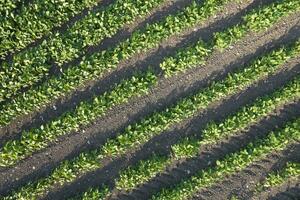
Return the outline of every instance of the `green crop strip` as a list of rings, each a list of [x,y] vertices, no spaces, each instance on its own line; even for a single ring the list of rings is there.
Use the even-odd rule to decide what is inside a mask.
[[[300,42],[298,41],[292,45],[275,50],[261,58],[249,64],[249,66],[232,74],[229,74],[227,78],[221,81],[213,83],[208,87],[201,90],[196,94],[190,97],[182,99],[172,106],[161,112],[157,112],[138,123],[128,126],[122,134],[113,139],[109,139],[103,146],[98,149],[91,151],[82,153],[77,157],[71,160],[64,161],[59,167],[55,169],[51,175],[34,183],[30,183],[22,188],[20,191],[16,191],[12,196],[16,195],[25,196],[33,193],[37,196],[44,195],[51,188],[55,185],[62,185],[66,183],[71,182],[83,174],[101,167],[101,163],[102,159],[107,157],[114,158],[121,156],[145,143],[155,136],[166,130],[171,126],[184,120],[192,116],[201,109],[205,109],[212,103],[220,100],[227,96],[235,94],[238,92],[280,69],[282,65],[291,58],[296,56],[300,51]],[[5,160],[1,162],[6,163]]]
[[[193,26],[210,17],[223,7],[228,0],[208,0],[201,4],[194,3],[175,15],[168,16],[165,20],[148,25],[143,31],[136,31],[130,38],[116,46],[115,48],[95,54],[83,60],[79,66],[68,68],[59,78],[54,77],[40,86],[30,90],[26,93],[16,97],[13,103],[6,105],[0,110],[4,111],[1,115],[0,124],[4,126],[21,114],[27,113],[39,108],[49,102],[65,95],[71,92],[79,86],[85,83],[89,80],[99,79],[105,73],[116,68],[118,64],[121,60],[127,59],[137,53],[148,50],[158,45],[162,40],[182,31],[186,28]],[[45,57],[41,55],[47,54],[47,52],[40,52],[39,55],[31,56],[38,60],[34,66],[28,67],[34,61],[22,58],[18,58],[22,64],[18,64],[19,67],[8,68],[8,66],[3,67],[12,71],[3,74],[1,79],[2,87],[0,90],[0,102],[17,92],[19,88],[31,85],[38,80],[49,70],[49,66],[44,67]],[[18,81],[11,81],[11,78],[5,78],[9,73],[13,73],[10,77],[16,77]],[[21,74],[22,78],[14,74],[12,69],[16,69]],[[24,68],[21,66],[28,66]],[[40,60],[39,56],[42,56]]]
[[[75,89],[89,80],[93,80],[98,79],[107,72],[115,69],[120,61],[129,58],[137,53],[148,50],[158,45],[162,40],[182,31],[186,28],[190,27],[208,18],[217,12],[228,0],[208,0],[203,4],[194,3],[175,15],[168,16],[165,20],[148,25],[143,31],[137,31],[128,39],[122,42],[112,49],[95,54],[83,60],[79,66],[69,68],[59,77],[53,77],[48,81],[39,86],[34,88],[26,93],[16,97],[13,103],[6,105],[1,110],[6,113],[1,114],[0,124],[4,126],[19,115],[30,112],[39,108],[47,103],[65,95],[71,92]],[[21,62],[15,61],[17,66],[13,67],[5,66],[6,72],[1,76],[0,102],[14,94],[22,87],[28,86],[39,80],[43,75],[49,71],[49,65],[45,66],[46,59],[44,55],[48,53],[45,50],[36,55],[24,55],[24,57],[17,59]],[[18,81],[12,81],[11,77],[15,77]],[[32,56],[35,59],[25,59]],[[14,70],[22,76],[16,75]],[[31,66],[34,62],[35,64]],[[67,48],[74,49],[69,47]]]
[[[39,128],[28,131],[24,131],[20,140],[13,140],[6,143],[0,153],[0,166],[7,166],[11,165],[27,156],[28,156],[35,152],[48,146],[49,142],[54,141],[57,137],[68,134],[73,131],[78,131],[80,127],[88,124],[100,116],[104,115],[106,111],[114,106],[128,101],[129,98],[147,93],[148,89],[156,82],[156,77],[152,72],[148,72],[146,75],[138,76],[122,82],[111,91],[96,97],[90,102],[83,102],[72,112],[63,113],[63,115],[47,124],[43,125]]]
[[[130,167],[120,173],[120,177],[115,186],[117,189],[121,190],[125,188],[129,190],[135,188],[136,186],[145,182],[156,175],[158,171],[159,172],[165,170],[166,163],[169,163],[170,159],[163,157],[154,155],[154,156],[150,157],[152,158],[144,161],[145,160],[143,160],[138,163],[136,167]],[[131,175],[135,174],[135,176]]]
[[[1,42],[0,49],[0,57],[6,56],[8,52],[15,52],[15,51],[25,47],[32,42],[37,39],[50,32],[52,28],[56,27],[69,20],[70,17],[74,16],[79,13],[86,8],[91,7],[95,5],[100,1],[96,0],[65,0],[61,1],[49,0],[42,0],[44,1],[35,0],[27,6],[23,6],[20,11],[20,13],[15,15],[11,12],[8,18],[7,16],[4,20],[0,20],[0,38]],[[9,9],[15,8],[19,2],[15,1],[15,2],[10,4],[9,1],[5,3]]]
[[[167,58],[159,65],[164,70],[166,78],[173,75],[199,65],[204,65],[207,58],[213,51],[215,49],[222,50],[226,48],[235,42],[239,40],[247,34],[252,31],[257,32],[261,31],[270,27],[279,20],[284,17],[300,9],[300,1],[291,0],[283,1],[283,0],[253,10],[248,14],[243,17],[243,21],[239,24],[229,28],[224,31],[218,32],[214,34],[214,38],[208,43],[206,43],[200,40],[194,45],[190,47],[185,49],[179,50],[175,56]]]
[[[212,144],[216,143],[224,138],[233,136],[237,132],[245,129],[253,123],[257,122],[261,119],[273,113],[275,109],[289,102],[299,99],[300,95],[300,76],[299,76],[284,87],[269,95],[257,99],[250,105],[244,107],[234,115],[230,116],[220,123],[210,123],[202,132],[202,139],[194,139],[192,138],[184,139],[171,147],[173,153],[168,157],[155,155],[147,160],[141,161],[135,166],[122,171],[118,180],[116,180],[115,187],[120,190],[130,191],[139,185],[148,181],[166,169],[169,164],[179,160],[195,157],[199,154],[199,150],[202,145]],[[88,193],[93,192],[92,188]]]
[[[0,102],[8,98],[17,93],[22,88],[30,86],[38,81],[43,77],[48,74],[51,67],[49,60],[53,60],[60,65],[77,57],[82,53],[84,48],[90,45],[94,45],[101,42],[105,38],[113,36],[123,26],[134,21],[136,17],[140,17],[145,15],[162,3],[164,0],[151,0],[147,1],[139,0],[117,0],[116,2],[110,5],[105,9],[102,8],[87,16],[81,20],[76,22],[72,27],[62,34],[57,33],[52,35],[48,40],[44,40],[41,45],[22,52],[14,56],[12,64],[7,62],[3,63],[3,69],[0,73]],[[79,71],[73,70],[68,73],[74,73]],[[96,71],[97,67],[94,67]]]
[[[104,100],[100,101],[100,105],[95,101],[95,105],[88,103],[83,103],[78,107],[74,113],[67,113],[58,119],[37,129],[34,129],[28,132],[23,132],[21,140],[14,140],[6,143],[0,153],[0,166],[9,166],[38,150],[45,148],[49,142],[60,136],[79,129],[80,126],[89,123],[106,110],[117,103],[119,103],[127,101],[129,97],[139,94],[147,90],[148,86],[152,85],[155,76],[151,74],[150,78],[139,80],[133,79],[134,84],[131,83],[126,87],[122,84],[113,91],[112,94],[104,95]],[[253,64],[253,68],[246,68],[247,71],[229,77],[224,82],[216,83],[209,87],[201,93],[190,99],[185,100],[176,107],[172,108],[170,111],[174,113],[179,112],[187,105],[194,104],[189,110],[187,108],[186,117],[190,116],[199,109],[206,106],[212,102],[235,92],[239,87],[240,82],[243,81],[245,85],[250,84],[256,79],[255,75],[263,70],[266,74],[270,73],[290,58],[296,56],[300,51],[300,42],[298,41],[291,47],[285,49],[283,48],[278,51],[275,51],[269,55],[259,60]],[[178,118],[177,115],[169,117],[163,116],[169,112],[166,112],[165,114],[154,116],[154,122],[160,118],[166,118],[165,124],[161,124],[168,127],[168,118],[172,119],[173,117]],[[163,130],[162,126],[155,128]],[[132,85],[138,85],[132,89],[131,90]],[[246,74],[240,78],[240,74]],[[127,88],[129,88],[130,92],[126,92]],[[109,149],[113,153],[115,149]],[[197,99],[202,99],[199,103]]]
[[[288,162],[286,166],[281,170],[278,172],[274,172],[269,175],[262,183],[257,184],[256,188],[256,192],[261,192],[269,188],[278,186],[282,184],[288,180],[292,179],[296,179],[296,180],[300,178],[300,163],[298,163]]]
[[[73,198],[69,198],[68,200],[94,200],[92,199],[99,200],[103,200],[107,199],[110,195],[111,194],[108,187],[104,186],[102,186],[101,189],[90,189],[85,192],[81,195],[79,195]]]
[[[142,38],[150,38],[152,42],[153,44],[158,41],[151,38],[163,31],[169,26],[177,23],[173,22],[169,25],[165,22],[167,24],[156,24],[148,26],[149,34],[143,33],[138,33],[132,38],[141,38],[139,39],[132,39],[126,41],[116,48],[116,50],[111,53],[107,52],[103,54],[103,59],[95,59],[99,61],[99,63],[94,63],[101,68],[93,68],[94,64],[84,65],[80,68],[71,69],[66,72],[59,78],[53,78],[39,87],[30,90],[26,93],[15,98],[14,101],[3,106],[1,110],[0,123],[3,126],[9,123],[20,115],[32,112],[40,108],[55,99],[67,94],[89,79],[99,78],[105,71],[105,69],[99,66],[105,65],[109,68],[114,68],[118,63],[120,59],[125,59],[130,57],[130,54],[127,57],[123,56],[119,59],[119,51],[122,46],[124,46],[123,50],[125,53],[129,49],[131,44],[137,44],[134,46],[147,47],[141,44]],[[172,58],[166,60],[161,66],[165,71],[166,74],[170,74],[170,70],[173,71],[175,65],[182,69],[186,66],[191,66],[197,62],[199,62],[210,53],[208,45],[206,46],[201,40],[196,48],[186,49],[183,51],[188,53],[179,54],[176,59]],[[191,13],[195,12],[195,8],[200,7],[196,3],[193,10],[192,8],[186,9],[186,15],[181,16],[180,19],[186,16],[194,16]],[[153,29],[154,27],[158,30],[154,32],[152,37],[149,31]],[[171,34],[167,32],[157,39],[166,37]],[[169,16],[166,21],[174,21],[173,16]],[[197,56],[192,49],[197,50],[198,54]],[[204,6],[204,10],[209,8]],[[184,28],[178,28],[178,31]],[[175,60],[182,60],[179,62],[173,60]],[[271,6],[276,7],[273,3]],[[102,65],[99,60],[103,61]],[[116,61],[109,61],[111,59]],[[277,6],[282,4],[276,4]],[[108,59],[108,62],[104,61]]]
[[[186,180],[182,181],[172,188],[165,188],[151,199],[155,200],[169,200],[173,199],[175,200],[186,199],[190,197],[197,191],[204,187],[208,187],[223,179],[227,176],[244,169],[249,165],[254,162],[263,158],[270,153],[274,151],[278,151],[286,149],[288,145],[292,143],[296,140],[300,140],[300,119],[294,120],[294,122],[287,124],[285,128],[274,133],[270,133],[266,138],[256,140],[245,148],[238,152],[227,155],[224,159],[216,162],[216,167],[205,170],[201,170],[194,176]]]

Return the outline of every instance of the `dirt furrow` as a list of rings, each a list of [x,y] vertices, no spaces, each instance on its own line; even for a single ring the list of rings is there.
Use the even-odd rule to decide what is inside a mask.
[[[240,67],[244,63],[246,63],[254,57],[274,47],[294,39],[299,36],[299,29],[297,23],[297,15],[296,15],[279,23],[267,33],[255,34],[248,37],[243,41],[234,45],[234,47],[222,53],[217,51],[208,61],[208,64],[204,67],[191,69],[185,74],[180,75],[170,79],[166,79],[162,78],[159,82],[158,86],[152,89],[149,95],[139,98],[133,99],[129,104],[118,106],[113,110],[109,112],[107,116],[96,121],[89,127],[83,128],[81,132],[62,138],[45,151],[36,154],[13,167],[0,172],[0,193],[4,193],[23,184],[29,180],[34,180],[39,177],[47,175],[60,161],[74,157],[81,151],[94,148],[104,143],[107,138],[115,137],[118,132],[124,129],[125,126],[136,121],[142,117],[147,115],[155,110],[160,110],[173,103],[177,99],[188,95],[210,83],[211,81],[223,78],[228,72]],[[247,102],[259,95],[261,95],[283,84],[296,74],[300,74],[296,59],[274,77],[270,77],[268,82],[262,81],[253,89],[249,88],[242,99],[243,93],[237,95],[233,98],[242,101]],[[256,43],[251,41],[256,38]],[[256,89],[261,87],[261,91]],[[232,104],[236,105],[236,100]],[[268,41],[272,38],[272,42]]]

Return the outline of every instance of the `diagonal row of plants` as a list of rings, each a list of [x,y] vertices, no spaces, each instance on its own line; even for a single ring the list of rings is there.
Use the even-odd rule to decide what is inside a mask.
[[[191,197],[198,191],[203,188],[211,186],[217,182],[232,174],[244,169],[250,165],[254,162],[262,159],[266,157],[267,155],[276,151],[287,149],[288,146],[293,143],[300,139],[300,120],[299,118],[289,123],[282,129],[275,132],[271,132],[266,138],[262,139],[258,139],[246,146],[246,148],[242,149],[238,152],[227,155],[224,159],[217,161],[215,167],[208,169],[201,170],[194,176],[182,181],[176,185],[170,188],[163,188],[162,191],[152,197],[153,200],[169,200],[173,199],[176,200],[187,199]]]
[[[95,68],[93,64],[85,68],[78,68],[70,69],[59,78],[53,78],[36,88],[34,88],[26,93],[15,98],[13,102],[8,103],[1,107],[0,123],[2,126],[8,124],[13,120],[20,116],[20,115],[35,111],[53,100],[69,93],[87,80],[92,78],[97,74],[99,78],[104,72],[106,68]],[[215,34],[217,35],[210,44],[205,44],[201,41],[198,42],[196,46],[179,51],[173,58],[167,58],[161,65],[162,68],[167,76],[175,75],[174,71],[181,71],[189,66],[194,66],[205,63],[204,61],[212,51],[213,48],[217,46],[214,41],[218,41],[218,35],[222,34]],[[285,5],[290,5],[286,2],[270,4],[269,6],[257,9],[245,16],[245,23],[250,27],[254,27],[256,23],[266,24],[265,20],[274,23],[281,17],[286,15],[291,12]],[[108,60],[106,64],[114,68],[118,62],[113,63],[109,60],[121,52],[117,50],[108,58],[103,58],[102,61]],[[135,46],[141,45],[143,39],[152,34],[143,35],[144,37],[138,35],[141,42],[137,42]],[[274,18],[273,16],[268,14],[271,10],[281,14]],[[230,41],[236,41],[237,39],[233,34]],[[271,25],[268,22],[268,25],[261,27],[263,30]],[[128,40],[120,45],[127,43],[134,40]],[[124,51],[126,52],[126,48],[124,47]],[[96,66],[101,66],[100,63]],[[226,29],[225,33],[229,31]],[[260,12],[260,15],[256,14]],[[259,29],[255,30],[259,32]],[[120,60],[117,57],[116,60]]]
[[[81,195],[76,195],[78,196],[70,198],[67,200],[95,200],[95,199],[99,200],[103,200],[108,199],[111,194],[109,188],[107,186],[103,186],[99,189],[92,189],[92,188],[85,192]]]
[[[192,117],[201,110],[207,108],[214,103],[219,101],[227,97],[235,94],[281,69],[283,64],[300,52],[300,42],[298,41],[290,46],[281,48],[273,51],[266,55],[250,63],[247,67],[227,76],[225,79],[214,83],[207,87],[202,89],[192,96],[179,100],[176,104],[160,112],[156,112],[138,123],[128,126],[123,133],[119,134],[116,138],[108,139],[106,143],[97,149],[87,152],[83,152],[76,158],[69,160],[63,161],[61,165],[53,171],[51,175],[36,182],[26,185],[13,195],[32,195],[31,200],[44,195],[55,186],[59,187],[73,181],[87,173],[103,167],[102,162],[103,158],[116,158],[124,155],[128,152],[134,151],[154,137],[169,129],[171,127],[187,119]],[[1,152],[1,166],[8,166],[31,154],[33,149],[29,149],[18,141],[10,142],[10,145],[5,145]],[[35,150],[41,149],[35,144],[42,144],[37,140],[33,140],[31,146],[35,147]],[[11,147],[17,147],[16,142],[23,147],[17,150]],[[93,112],[93,110],[89,110],[87,113]]]
[[[155,82],[156,78],[153,73],[148,73],[146,77],[139,80],[133,79],[125,82],[126,87],[122,83],[109,93],[99,97],[95,97],[92,102],[84,102],[80,105],[72,112],[66,113],[57,119],[38,128],[23,132],[20,140],[12,140],[7,142],[1,150],[0,155],[0,166],[9,166],[39,150],[43,149],[60,136],[65,135],[78,130],[80,126],[86,125],[96,118],[104,114],[106,110],[119,103],[127,102],[129,98],[135,95],[142,94],[150,88]],[[289,59],[298,55],[300,51],[300,41],[298,41],[291,47],[283,48],[278,51],[276,51],[258,61],[265,64],[266,66],[271,65],[266,72],[271,72],[280,66]],[[237,76],[237,80],[229,79],[230,82],[239,81]],[[254,67],[259,67],[258,63],[253,63]],[[252,75],[250,67],[248,76]],[[105,100],[98,102],[102,98]],[[222,89],[215,85],[218,89]],[[262,70],[266,70],[263,67]]]
[[[11,0],[5,2],[5,6],[1,7],[0,10],[1,13],[5,14],[3,18],[0,19],[0,57],[4,58],[3,57],[9,53],[13,53],[17,50],[19,50],[25,47],[37,39],[41,38],[41,37],[50,33],[51,29],[57,27],[66,22],[72,17],[84,10],[84,9],[89,8],[99,3],[99,0],[67,0],[60,1],[50,0],[38,1],[40,0],[35,0],[28,5],[24,6],[21,1],[9,1]],[[18,13],[10,12],[14,9],[19,6],[21,6]]]
[[[223,50],[242,38],[248,34],[252,32],[259,32],[268,28],[285,16],[297,11],[300,10],[300,3],[296,1],[290,0],[292,1],[278,1],[269,5],[264,6],[253,10],[248,14],[242,17],[243,21],[238,24],[228,28],[223,31],[214,33],[213,39],[208,43],[203,42],[201,39],[194,45],[186,49],[177,52],[176,56],[171,57],[164,60],[160,65],[160,66],[165,72],[166,77],[169,77],[177,73],[186,71],[188,69],[196,66],[205,64],[206,57],[214,50]]]
[[[279,171],[273,172],[271,174],[270,173],[266,179],[256,185],[255,192],[258,193],[265,191],[271,188],[279,186],[283,184],[289,180],[299,180],[300,178],[300,163],[294,162],[288,162],[284,168]]]
[[[105,38],[113,36],[116,32],[126,24],[133,22],[137,18],[145,15],[165,1],[166,0],[152,0],[148,1],[136,0],[128,0],[124,1],[119,0],[105,8],[100,8],[76,23],[64,33],[56,33],[46,40],[43,41],[41,45],[29,49],[14,56],[12,62],[4,62],[0,74],[1,89],[0,90],[0,101],[2,101],[17,93],[22,88],[30,86],[39,81],[43,77],[49,73],[53,60],[60,64],[78,57],[80,52],[83,52],[83,48],[100,42]]]
[[[263,118],[272,114],[277,109],[290,102],[299,100],[300,94],[300,76],[299,76],[282,88],[269,95],[257,99],[250,105],[243,107],[236,113],[228,117],[223,121],[219,123],[213,122],[208,125],[201,133],[201,138],[186,138],[171,147],[172,151],[172,154],[168,156],[162,156],[154,155],[149,159],[140,161],[136,166],[130,167],[120,173],[120,177],[115,182],[115,186],[117,190],[129,191],[145,183],[164,171],[170,166],[176,163],[180,160],[196,157],[198,156],[200,147],[204,145],[211,145],[217,143],[225,138],[231,137],[251,126],[251,124],[258,123]],[[102,194],[97,187],[86,192],[83,196],[93,196],[94,193],[98,195]]]
[[[24,131],[20,140],[12,140],[7,142],[1,150],[0,155],[0,166],[9,166],[39,150],[47,147],[49,143],[60,136],[65,135],[77,130],[81,126],[86,125],[96,118],[104,114],[104,112],[116,104],[119,103],[127,102],[129,98],[135,95],[142,94],[150,88],[149,86],[154,84],[156,79],[155,75],[153,73],[149,73],[144,79],[142,77],[140,82],[133,78],[134,80],[124,81],[129,83],[125,87],[122,83],[118,86],[112,92],[99,97],[95,97],[92,102],[85,102],[80,105],[72,112],[66,113],[57,119],[52,121],[51,122],[36,129],[33,129],[29,131]],[[278,51],[276,51],[256,62],[264,63],[267,66],[277,64],[274,66],[269,68],[266,72],[271,72],[280,66],[289,59],[298,55],[300,51],[300,41],[298,41],[291,47],[283,48]],[[103,98],[105,99],[98,104],[98,98]],[[253,62],[254,67],[259,67],[258,63]],[[248,76],[251,76],[251,68]],[[233,79],[228,81],[237,81]],[[132,89],[130,91],[126,88]],[[218,85],[214,86],[218,88]]]

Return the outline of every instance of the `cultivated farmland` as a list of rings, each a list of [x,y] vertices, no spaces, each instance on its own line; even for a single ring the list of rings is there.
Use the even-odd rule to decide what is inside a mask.
[[[145,199],[160,200],[207,199],[215,200],[258,199],[300,199],[300,0],[43,0],[6,0],[0,3],[0,199],[7,200],[63,199],[72,200]]]

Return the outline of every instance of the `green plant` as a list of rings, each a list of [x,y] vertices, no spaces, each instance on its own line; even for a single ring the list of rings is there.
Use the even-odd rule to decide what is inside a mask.
[[[98,79],[108,72],[115,69],[121,60],[124,60],[129,58],[135,54],[146,51],[154,47],[158,46],[161,41],[175,34],[179,33],[185,29],[193,26],[207,19],[223,7],[229,0],[208,0],[203,4],[195,3],[174,15],[167,16],[165,19],[159,22],[148,25],[145,29],[135,31],[130,38],[122,42],[115,47],[107,50],[96,53],[88,57],[83,59],[79,66],[68,68],[59,79],[59,81],[54,77],[48,82],[46,82],[48,88],[50,87],[55,89],[56,83],[53,87],[52,82],[57,82],[61,85],[72,85],[72,87],[66,86],[69,93],[79,86],[85,83],[89,80],[93,80]],[[6,71],[0,76],[2,85],[0,89],[0,102],[18,92],[20,88],[30,86],[42,78],[46,74],[49,72],[50,66],[46,64],[47,50],[43,48],[43,49],[35,55],[34,52],[18,57],[14,60],[15,66],[9,67],[9,63],[4,63]],[[66,51],[72,50],[71,54],[75,49],[66,44],[66,49],[62,43],[58,41],[57,46],[62,46],[63,48],[57,51],[53,48],[58,56],[56,57],[67,57],[70,55],[61,56],[65,50]],[[55,95],[60,97],[64,95],[66,91],[55,90]],[[53,97],[54,96],[50,94],[48,98]],[[13,76],[17,81],[12,80]],[[75,51],[79,53],[81,49]],[[134,14],[138,15],[141,13],[136,13]],[[123,6],[123,1],[120,2]]]
[[[45,195],[52,187],[62,185],[73,181],[86,173],[102,167],[102,160],[108,157],[112,159],[123,155],[140,147],[140,145],[145,143],[155,136],[160,134],[171,126],[183,121],[192,116],[201,109],[205,109],[211,104],[227,97],[227,96],[235,94],[278,70],[284,62],[295,56],[300,50],[299,45],[299,41],[290,46],[280,48],[250,63],[247,67],[227,76],[224,80],[219,81],[212,84],[206,88],[202,89],[192,96],[179,100],[176,104],[168,108],[163,111],[154,113],[148,117],[135,124],[128,126],[123,133],[119,134],[116,138],[109,139],[105,144],[97,149],[91,151],[83,152],[77,157],[71,160],[66,160],[47,177],[41,179],[33,183],[28,184],[12,194],[11,197],[30,194],[36,197]]]
[[[164,71],[166,77],[172,76],[180,72],[186,71],[187,69],[192,68],[198,65],[204,65],[208,56],[212,53],[214,49],[221,50],[229,46],[243,37],[250,32],[257,32],[261,31],[270,27],[279,20],[283,17],[288,15],[299,10],[300,9],[300,5],[299,1],[290,0],[286,1],[280,0],[268,5],[254,9],[249,13],[245,15],[242,22],[240,24],[230,27],[223,31],[214,33],[213,39],[209,43],[204,43],[201,39],[195,44],[185,49],[179,50],[175,56],[167,58],[159,65]]]
[[[220,181],[227,176],[244,169],[249,165],[254,162],[263,158],[268,154],[274,151],[279,151],[285,149],[292,143],[300,139],[300,118],[292,122],[287,124],[283,129],[278,131],[274,133],[270,133],[266,138],[262,139],[258,139],[253,142],[249,144],[243,149],[235,153],[229,154],[223,159],[216,162],[216,166],[212,168],[208,169],[200,170],[196,175],[189,178],[185,180],[183,180],[172,188],[165,188],[159,193],[153,196],[152,200],[166,200],[173,199],[175,200],[186,199],[190,197],[197,191],[204,187],[208,187],[214,184],[218,181]]]
[[[148,181],[160,173],[166,170],[169,165],[175,163],[180,160],[189,158],[198,157],[200,148],[203,145],[211,145],[220,141],[224,138],[233,136],[238,132],[245,129],[270,114],[279,107],[295,100],[299,99],[300,93],[300,75],[297,78],[282,88],[269,95],[257,99],[251,104],[241,108],[239,111],[228,117],[223,121],[219,123],[210,123],[201,133],[202,138],[186,138],[171,146],[172,154],[168,156],[159,156],[155,155],[146,160],[142,160],[134,166],[130,167],[125,170],[120,172],[120,177],[115,181],[116,189],[130,191],[139,185]]]
[[[0,14],[5,13],[5,18],[0,20],[0,38],[1,42],[0,49],[0,57],[3,57],[9,53],[12,53],[25,47],[29,44],[45,35],[49,34],[52,29],[59,26],[64,23],[68,21],[70,17],[72,17],[84,10],[84,9],[89,8],[97,4],[99,0],[62,0],[64,1],[47,0],[41,1],[35,0],[28,5],[23,6],[23,4],[20,0],[14,1],[7,0],[4,4],[6,6],[0,7]],[[13,13],[15,12],[10,12],[18,6],[19,3],[21,7],[18,14]]]
[[[298,163],[288,162],[284,168],[277,172],[274,172],[268,175],[268,177],[262,182],[256,185],[256,192],[261,192],[269,188],[283,184],[285,182],[290,179],[296,179],[300,178],[300,163]]]
[[[108,199],[106,198],[110,196],[110,192],[108,187],[107,186],[103,186],[99,188],[91,188],[89,189],[81,195],[79,195],[74,198],[70,198],[67,200],[103,200]]]
[[[92,101],[81,102],[74,111],[65,113],[56,119],[46,124],[42,125],[38,128],[23,132],[20,140],[13,140],[6,143],[0,153],[0,166],[9,166],[39,150],[47,147],[49,143],[55,140],[60,136],[79,130],[79,128],[88,124],[97,118],[105,114],[105,112],[114,106],[128,101],[132,97],[147,93],[148,89],[156,82],[156,77],[150,70],[146,75],[134,76],[131,79],[122,81],[120,84],[115,86],[114,89],[99,96],[95,96]]]
[[[13,56],[13,62],[3,62],[0,74],[0,102],[11,97],[13,95],[18,93],[21,89],[32,85],[40,80],[48,74],[52,64],[48,61],[52,60],[61,65],[75,58],[85,54],[88,46],[95,45],[101,42],[105,38],[112,36],[126,24],[133,22],[138,17],[144,16],[154,8],[160,5],[165,0],[151,0],[147,1],[139,0],[117,0],[116,2],[111,4],[105,8],[100,8],[94,12],[89,14],[81,20],[78,21],[65,32],[61,33],[57,32],[52,34],[51,37],[43,41],[40,46],[29,48]],[[80,71],[76,70],[70,70],[70,73],[74,75],[81,75],[83,73],[87,73],[94,74],[89,69],[85,68]],[[98,68],[94,66],[94,71]],[[76,2],[80,2],[83,0],[75,1]],[[73,74],[76,72],[80,74]]]
[[[156,175],[157,175],[157,172],[162,171],[165,169],[166,164],[170,162],[170,161],[171,160],[166,157],[164,157],[155,155],[150,158],[152,159],[145,160],[141,160],[136,166],[130,167],[125,170],[121,171],[119,179],[116,181],[116,185],[115,187],[120,190],[130,190],[134,188],[138,185],[145,182]]]

